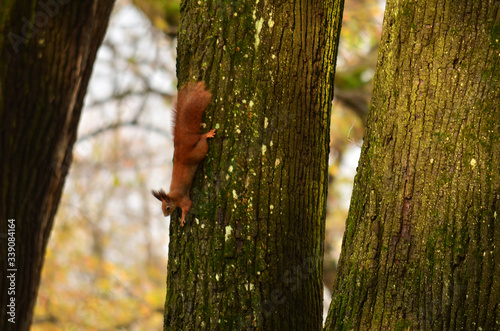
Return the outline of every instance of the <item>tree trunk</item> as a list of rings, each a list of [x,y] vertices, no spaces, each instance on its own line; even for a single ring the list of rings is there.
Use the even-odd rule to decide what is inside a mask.
[[[499,328],[500,310],[500,236],[498,219],[500,211],[500,112],[500,2],[483,0],[468,1],[430,0],[416,2],[390,0],[387,4],[373,97],[339,264],[339,273],[327,322],[327,329],[394,330],[448,330],[453,329],[476,330],[493,330]]]
[[[333,90],[333,79],[343,1],[304,1],[273,3],[258,1],[223,2],[219,1],[186,1],[182,3],[178,53],[178,76],[180,85],[192,80],[204,80],[213,94],[211,105],[205,115],[207,125],[203,131],[217,128],[217,136],[209,141],[209,154],[199,167],[191,192],[193,206],[182,229],[176,217],[171,220],[165,321],[164,330],[248,330],[319,330],[322,326],[322,263],[327,184],[330,113]]]
[[[0,165],[0,208],[1,254],[0,330],[28,330],[31,321],[39,283],[45,250],[52,226],[65,178],[71,162],[71,154],[84,97],[97,50],[104,35],[113,1],[71,1],[64,0],[32,1],[12,1],[3,1],[0,18],[0,145],[2,161]]]

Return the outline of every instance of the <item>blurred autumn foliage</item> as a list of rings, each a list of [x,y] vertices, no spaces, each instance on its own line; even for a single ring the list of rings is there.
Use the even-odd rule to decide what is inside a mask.
[[[335,79],[335,86],[331,125],[330,176],[330,183],[328,197],[326,228],[324,270],[324,281],[327,288],[331,289],[335,278],[337,262],[340,252],[344,230],[357,163],[362,142],[364,125],[368,111],[372,88],[372,80],[375,70],[378,48],[381,32],[384,5],[385,1],[373,0],[346,0],[345,4]]]
[[[156,201],[149,193],[151,188],[169,186],[173,148],[170,137],[170,117],[169,112],[175,92],[175,37],[179,1],[158,0],[138,1],[119,0],[116,5],[106,38],[99,52],[79,129],[79,138],[73,153],[74,157],[48,248],[32,330],[160,330],[163,324],[163,315],[169,219],[163,217]],[[325,283],[331,288],[338,258],[363,129],[371,92],[371,81],[374,73],[384,5],[376,0],[348,0],[345,5],[335,87],[335,99],[332,113],[330,186],[328,202],[325,267]]]

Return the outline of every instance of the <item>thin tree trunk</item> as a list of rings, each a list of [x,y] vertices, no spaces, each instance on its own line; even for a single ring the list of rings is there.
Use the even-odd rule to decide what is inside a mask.
[[[185,227],[181,229],[176,217],[171,221],[165,321],[164,330],[248,330],[319,330],[322,326],[322,265],[329,143],[330,110],[333,91],[333,78],[343,1],[303,1],[274,3],[259,1],[224,2],[220,1],[182,2],[178,54],[178,75],[180,84],[193,80],[204,80],[213,94],[212,102],[206,114],[206,130],[217,128],[217,136],[209,141],[209,153],[198,170],[191,193],[193,205]]]
[[[45,251],[64,183],[71,161],[71,154],[84,97],[97,50],[105,33],[113,1],[13,1],[3,1],[0,17],[0,152],[2,160],[0,164],[0,262],[1,273],[0,312],[0,330],[28,330],[32,317],[38,289]],[[8,242],[16,251],[8,251]],[[7,307],[14,300],[15,306]],[[15,229],[8,232],[8,226]],[[6,274],[14,277],[5,278]]]
[[[327,322],[327,329],[392,330],[402,329],[419,330],[493,330],[499,328],[500,310],[500,236],[498,219],[500,211],[500,2],[484,0],[464,1],[439,0],[413,1],[391,1],[387,3],[373,97],[339,264],[339,273]]]

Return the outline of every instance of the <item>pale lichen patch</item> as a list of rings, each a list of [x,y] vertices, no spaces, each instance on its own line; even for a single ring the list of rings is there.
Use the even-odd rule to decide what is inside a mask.
[[[229,225],[225,227],[225,241],[228,241],[231,235],[233,229],[232,229],[231,225]]]
[[[262,28],[263,22],[263,18],[261,17],[260,19],[255,22],[255,49],[257,49],[260,43],[260,33]]]
[[[271,16],[268,21],[268,25],[270,29],[271,28],[274,26],[274,22],[272,18],[272,16]]]

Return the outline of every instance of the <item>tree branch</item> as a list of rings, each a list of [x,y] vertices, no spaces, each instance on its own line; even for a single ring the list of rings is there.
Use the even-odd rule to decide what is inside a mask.
[[[171,138],[171,135],[164,129],[148,124],[138,122],[135,118],[133,120],[121,122],[113,123],[89,133],[85,134],[78,138],[77,142],[81,142],[87,140],[105,132],[123,127],[136,127],[148,131],[157,133],[162,135],[168,138]]]

